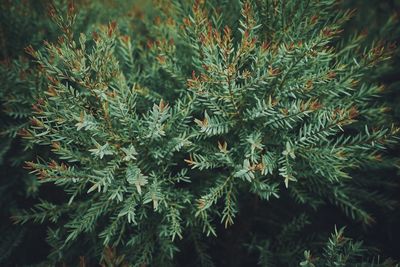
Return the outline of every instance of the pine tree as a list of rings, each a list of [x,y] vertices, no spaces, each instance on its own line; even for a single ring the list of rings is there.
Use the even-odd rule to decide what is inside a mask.
[[[319,237],[300,234],[316,220],[307,219],[325,211],[327,206],[333,207],[361,225],[370,225],[375,221],[368,206],[394,207],[394,200],[375,188],[391,186],[379,177],[365,178],[361,171],[394,164],[385,149],[396,143],[398,130],[392,123],[385,104],[377,99],[383,88],[366,77],[376,66],[389,59],[393,49],[391,43],[374,42],[367,48],[362,44],[367,35],[357,33],[348,38],[340,36],[344,25],[353,15],[353,11],[341,11],[336,1],[254,1],[241,2],[196,1],[193,5],[184,1],[156,1],[154,10],[132,29],[128,19],[101,26],[91,35],[73,30],[76,9],[69,9],[66,15],[57,12],[51,13],[61,35],[56,42],[47,42],[42,50],[27,49],[48,83],[48,89],[38,94],[30,127],[22,134],[33,145],[51,147],[51,154],[38,160],[27,162],[25,167],[38,176],[40,183],[51,183],[62,189],[66,196],[61,203],[42,200],[32,210],[22,212],[13,218],[18,222],[49,222],[48,241],[53,249],[48,262],[76,263],[80,255],[82,265],[100,263],[106,266],[166,266],[179,264],[179,253],[196,253],[196,259],[184,259],[184,264],[209,266],[243,264],[247,261],[236,262],[214,254],[208,247],[221,247],[221,240],[231,240],[240,246],[247,242],[251,253],[263,243],[274,248],[265,254],[259,250],[261,265],[291,266],[299,264],[303,266],[346,266],[346,261],[361,263],[359,244],[342,238],[342,230],[335,231],[317,265],[308,250]],[[250,244],[252,234],[257,240]]]

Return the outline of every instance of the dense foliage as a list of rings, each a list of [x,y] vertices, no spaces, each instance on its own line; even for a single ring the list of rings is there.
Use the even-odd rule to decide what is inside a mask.
[[[18,60],[1,70],[8,85],[21,91],[4,90],[5,117],[21,118],[21,123],[11,120],[15,127],[8,126],[4,133],[15,138],[17,130],[38,156],[26,162],[25,168],[37,176],[39,184],[58,195],[41,198],[31,209],[14,211],[13,220],[18,223],[36,222],[48,226],[47,241],[53,249],[44,265],[62,262],[71,265],[91,266],[100,263],[105,266],[173,266],[177,265],[234,266],[254,265],[271,266],[395,266],[395,261],[374,259],[374,250],[343,236],[343,228],[337,229],[336,224],[351,224],[367,228],[375,222],[374,211],[395,209],[397,204],[392,195],[393,176],[371,176],[364,173],[394,168],[396,157],[387,152],[397,141],[398,131],[385,103],[379,97],[386,88],[369,77],[396,52],[392,42],[369,41],[366,33],[342,33],[355,11],[342,9],[336,1],[194,1],[155,1],[151,11],[131,13],[114,9],[116,20],[103,24],[88,21],[104,21],[103,16],[113,17],[113,12],[87,6],[54,4],[48,6],[55,36],[41,46],[35,45],[25,48],[31,60]],[[15,75],[25,68],[29,70],[20,85]],[[25,102],[11,94],[27,95]],[[384,26],[389,30],[393,21]],[[86,25],[98,25],[94,30]],[[334,232],[327,242],[328,232]]]

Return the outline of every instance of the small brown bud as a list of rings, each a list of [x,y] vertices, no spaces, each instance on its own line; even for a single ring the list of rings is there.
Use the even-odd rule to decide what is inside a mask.
[[[34,162],[30,161],[25,161],[25,163],[23,167],[25,169],[29,170],[33,170],[35,169],[35,165],[36,165]]]
[[[68,15],[70,16],[74,15],[75,11],[75,6],[73,2],[74,1],[70,1],[68,5]]]
[[[327,75],[328,78],[330,79],[334,79],[336,77],[336,73],[334,71],[330,71]]]
[[[321,103],[316,100],[314,101],[310,104],[310,109],[314,111],[320,109],[322,107]]]
[[[353,119],[357,117],[359,114],[359,113],[356,107],[354,106],[350,108],[349,113],[349,119]]]
[[[43,112],[43,111],[38,104],[32,104],[32,109],[34,112],[39,113],[39,114]]]
[[[125,35],[121,36],[121,38],[122,42],[126,44],[130,43],[130,36],[126,35]]]
[[[183,19],[183,23],[186,27],[190,27],[192,24],[190,20],[191,19],[185,18]]]
[[[35,127],[43,127],[44,123],[43,125],[43,122],[34,117],[33,117],[30,122],[31,122],[31,125]]]
[[[154,21],[154,24],[157,26],[161,24],[161,18],[158,16],[157,16]]]
[[[148,40],[146,43],[146,46],[150,49],[154,46],[154,42],[152,40]]]
[[[165,56],[160,55],[156,57],[156,60],[161,64],[165,64],[166,63],[166,59]]]
[[[315,16],[312,16],[310,21],[312,25],[316,23],[318,21],[319,17],[317,15],[313,15]]]
[[[109,24],[108,29],[108,35],[110,38],[115,31],[117,25],[116,21],[113,21]]]
[[[57,92],[54,87],[50,85],[48,88],[48,89],[45,93],[50,96],[53,97],[57,96]]]
[[[18,135],[22,137],[28,137],[32,135],[30,133],[27,129],[23,128],[18,131]]]
[[[60,150],[61,146],[59,142],[52,142],[51,146],[53,149],[53,151],[57,151]]]
[[[95,42],[97,42],[99,40],[99,36],[97,32],[95,31],[92,32],[92,37]]]
[[[28,46],[24,49],[26,53],[34,57],[36,57],[37,53],[36,55],[36,52],[30,44],[29,46]]]
[[[267,51],[269,49],[270,45],[270,43],[268,42],[264,42],[266,41],[262,42],[261,48],[263,52]]]

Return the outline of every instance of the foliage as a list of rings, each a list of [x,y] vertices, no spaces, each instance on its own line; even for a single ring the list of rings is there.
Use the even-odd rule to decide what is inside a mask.
[[[362,259],[362,255],[365,250],[362,246],[362,242],[353,242],[350,238],[344,237],[343,232],[344,232],[344,228],[337,230],[335,227],[335,231],[329,239],[323,251],[322,257],[313,257],[310,251],[305,251],[304,256],[305,260],[300,263],[300,266],[308,267],[321,266],[389,266],[398,266],[393,261],[389,260],[384,261],[383,263],[379,263],[379,259],[371,261],[366,261]]]
[[[23,256],[16,255],[18,250],[30,250],[30,246],[37,246],[44,249],[44,240],[38,243],[36,239],[43,239],[44,232],[42,228],[22,226],[15,226],[10,219],[11,214],[15,213],[18,208],[30,206],[34,198],[41,196],[51,197],[54,193],[41,192],[36,177],[27,173],[22,167],[25,161],[34,159],[32,150],[26,150],[18,134],[24,135],[24,128],[29,126],[29,121],[33,111],[37,109],[35,95],[48,86],[43,73],[35,65],[24,50],[29,45],[40,49],[44,40],[55,41],[58,35],[58,26],[50,20],[47,13],[53,8],[65,12],[68,6],[66,1],[1,1],[0,6],[0,19],[1,23],[0,30],[0,78],[1,82],[0,95],[0,108],[0,168],[1,178],[0,189],[1,195],[0,204],[2,221],[0,227],[0,231],[7,234],[7,238],[2,239],[0,243],[0,265],[12,261],[16,263],[33,262],[42,257],[41,253],[29,253]],[[104,7],[108,7],[112,2],[103,3],[97,2],[77,1],[77,7],[81,10],[72,30],[91,32],[92,28],[100,21],[108,21],[108,15],[121,14],[119,9],[105,11]],[[35,148],[36,153],[46,156],[46,149]],[[125,9],[133,3],[126,3],[120,7]]]
[[[215,257],[217,265],[233,265],[207,251],[209,246],[218,247],[219,235],[227,235],[239,223],[241,229],[234,231],[236,242],[241,242],[246,228],[257,238],[268,236],[262,247],[275,247],[264,256],[259,250],[261,265],[293,266],[306,245],[315,241],[318,236],[308,236],[305,242],[301,236],[304,227],[315,221],[299,211],[305,211],[313,216],[330,205],[364,227],[375,222],[370,206],[393,208],[396,203],[382,191],[391,183],[378,177],[364,177],[360,170],[392,166],[394,159],[384,150],[396,143],[398,130],[387,112],[386,103],[377,100],[384,88],[366,78],[368,74],[390,58],[394,48],[391,43],[377,42],[365,44],[366,34],[354,34],[347,38],[341,36],[343,27],[353,15],[352,11],[341,10],[336,1],[253,1],[239,2],[197,1],[193,4],[182,1],[155,1],[155,8],[133,26],[127,17],[100,26],[90,35],[79,27],[80,19],[74,4],[63,12],[51,7],[50,14],[61,36],[56,40],[46,42],[40,49],[27,48],[46,87],[34,85],[35,103],[29,127],[20,132],[32,146],[41,145],[52,149],[40,159],[27,162],[25,167],[38,177],[39,183],[55,185],[68,196],[59,201],[42,200],[30,210],[21,211],[13,217],[17,223],[32,221],[49,225],[47,242],[53,247],[46,264],[61,262],[74,265],[81,256],[81,265],[100,263],[106,266],[165,266],[178,264],[177,252],[193,249],[199,257],[185,261],[210,267]],[[358,244],[343,238],[340,229],[333,234],[317,266],[339,266],[358,261],[362,252]],[[301,266],[315,266],[311,253],[306,251]],[[268,228],[278,229],[278,235],[268,235]],[[261,246],[257,239],[250,249]],[[279,209],[289,206],[287,215]]]

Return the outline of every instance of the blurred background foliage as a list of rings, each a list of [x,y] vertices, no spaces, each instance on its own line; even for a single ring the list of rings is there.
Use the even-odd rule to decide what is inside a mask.
[[[397,47],[391,60],[374,71],[370,76],[371,79],[385,86],[384,100],[390,105],[389,114],[393,116],[394,123],[398,123],[400,119],[400,51],[399,47],[400,41],[400,0],[352,0],[350,1],[343,1],[344,8],[355,8],[357,12],[355,17],[349,23],[345,32],[349,34],[355,31],[361,31],[366,33],[368,37],[366,42],[371,42],[375,39],[382,40],[387,40],[396,44]],[[367,231],[363,231],[363,238],[369,241],[370,243],[382,248],[383,252],[393,257],[399,257],[400,246],[397,244],[400,237],[400,210],[398,206],[391,211],[376,211],[380,216],[376,218],[378,223],[374,225]],[[380,177],[391,177],[393,181],[392,189],[391,193],[395,199],[399,200],[400,193],[399,168],[388,167],[390,168],[374,170],[363,175],[372,175]],[[398,145],[389,152],[396,161],[394,165],[399,166],[400,148]]]

